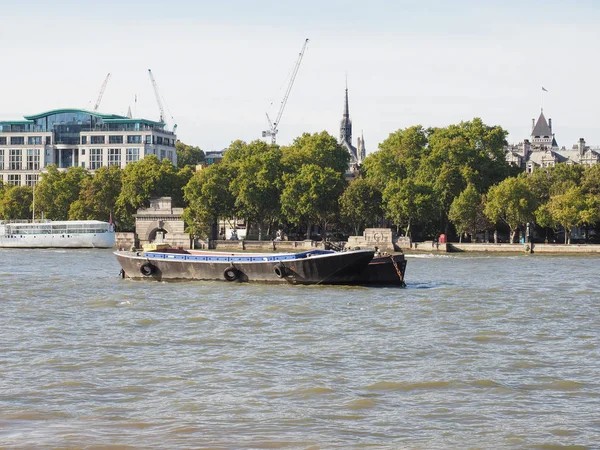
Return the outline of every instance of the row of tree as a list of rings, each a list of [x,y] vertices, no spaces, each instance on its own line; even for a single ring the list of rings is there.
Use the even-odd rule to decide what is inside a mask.
[[[358,234],[364,226],[393,225],[401,232],[419,239],[436,238],[440,233],[475,236],[479,232],[492,230],[502,223],[511,233],[511,240],[528,223],[566,231],[566,240],[572,227],[593,225],[600,220],[600,165],[589,168],[564,164],[526,174],[507,164],[503,150],[507,133],[500,127],[487,125],[478,119],[442,128],[411,127],[393,132],[363,163],[358,178],[348,184],[346,174],[349,162],[348,152],[329,133],[304,134],[285,147],[259,141],[249,142],[235,141],[228,148],[221,162],[195,172],[195,166],[204,156],[200,149],[178,143],[178,168],[151,155],[121,170],[117,166],[103,167],[92,175],[80,167],[62,171],[49,166],[35,189],[35,215],[53,219],[107,219],[112,215],[121,230],[133,230],[133,214],[154,196],[171,196],[176,205],[185,207],[184,217],[188,232],[197,237],[208,237],[217,220],[243,218],[260,236],[271,235],[274,226],[290,229],[318,225],[325,231],[333,228],[346,234]],[[0,217],[4,219],[30,217],[33,192],[29,187],[4,187],[0,192]]]
[[[204,160],[204,154],[201,149],[178,142],[176,148],[178,159],[177,168],[168,160],[159,161],[156,156],[150,155],[135,163],[127,165],[122,171],[117,165],[99,168],[93,175],[82,167],[72,167],[65,171],[59,169],[55,166],[47,166],[34,190],[28,186],[14,186],[0,185],[0,219],[9,220],[31,218],[34,212],[37,219],[64,220],[93,219],[109,221],[111,215],[122,230],[132,230],[134,225],[133,215],[139,207],[146,206],[149,199],[155,196],[172,196],[176,204],[183,205],[183,188],[192,176],[196,166]]]

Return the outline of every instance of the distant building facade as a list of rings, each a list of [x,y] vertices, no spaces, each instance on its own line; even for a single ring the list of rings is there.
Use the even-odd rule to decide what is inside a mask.
[[[117,165],[122,168],[150,154],[156,155],[160,159],[166,158],[177,164],[175,145],[177,139],[175,133],[165,130],[165,123],[110,114],[104,114],[78,109],[60,109],[30,116],[25,116],[25,120],[9,121],[0,121],[0,181],[9,185],[33,185],[37,183],[40,173],[49,165],[55,165],[59,168],[80,167],[93,171],[103,166]]]
[[[348,88],[346,86],[345,93],[345,98],[343,116],[340,125],[340,133],[339,142],[348,152],[351,158],[347,175],[354,176],[357,174],[359,166],[366,156],[366,150],[364,136],[359,137],[357,140],[357,147],[353,146],[352,141],[352,122],[349,113]]]
[[[537,168],[552,167],[558,163],[575,164],[590,166],[600,163],[600,148],[594,148],[587,146],[583,137],[569,149],[564,146],[559,148],[552,127],[552,119],[546,119],[542,110],[537,121],[532,118],[532,130],[530,138],[516,145],[510,145],[505,147],[506,160],[513,165],[525,169],[527,173],[531,173]]]

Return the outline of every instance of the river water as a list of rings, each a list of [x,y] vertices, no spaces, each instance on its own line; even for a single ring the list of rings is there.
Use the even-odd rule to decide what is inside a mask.
[[[425,255],[408,257],[407,288],[303,287],[207,282],[165,283],[119,279],[119,267],[110,250],[0,250],[0,448],[281,448],[286,449],[355,448],[410,449],[483,448],[600,448],[600,291],[599,256],[547,256]]]

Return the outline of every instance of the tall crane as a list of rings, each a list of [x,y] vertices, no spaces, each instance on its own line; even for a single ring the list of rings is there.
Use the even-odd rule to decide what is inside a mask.
[[[149,76],[152,83],[155,94],[156,99],[160,114],[160,120],[158,120],[162,123],[165,123],[165,113],[162,100],[161,101],[161,96],[159,92],[157,84],[153,75],[151,69],[148,69]],[[173,132],[175,132],[177,128],[177,124],[173,124]]]
[[[108,82],[111,75],[112,74],[108,73],[102,85],[97,99],[93,109],[94,112],[98,110],[100,104],[106,88]]]
[[[263,131],[262,133],[262,137],[271,137],[271,141],[274,145],[276,142],[276,136],[278,132],[278,126],[280,122],[283,112],[287,102],[294,82],[301,62],[307,45],[309,41],[308,37],[304,43],[301,51],[295,65],[291,76],[290,81],[282,101],[277,115],[274,122],[272,122],[267,112],[266,115],[269,125],[269,130]]]

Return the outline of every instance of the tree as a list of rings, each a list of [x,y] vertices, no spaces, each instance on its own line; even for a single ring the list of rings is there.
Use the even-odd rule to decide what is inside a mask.
[[[95,171],[93,177],[86,178],[82,181],[80,194],[78,199],[71,204],[69,211],[69,219],[74,220],[99,220],[108,221],[113,213],[115,213],[117,200],[121,191],[122,184],[121,180],[122,172],[119,166],[115,165],[101,167]]]
[[[520,177],[525,180],[533,194],[543,203],[549,200],[551,196],[564,193],[571,188],[581,184],[584,169],[580,166],[565,164],[559,164],[555,166],[535,169],[532,174],[521,174]]]
[[[186,231],[197,238],[210,237],[210,228],[212,224],[217,222],[219,218],[232,218],[235,200],[229,188],[231,177],[227,165],[217,164],[208,167],[194,174],[184,189],[184,196],[189,205],[185,208],[183,217],[187,227]]]
[[[537,219],[540,225],[554,228],[558,225],[562,225],[565,231],[565,244],[570,244],[570,235],[573,227],[594,223],[598,220],[599,215],[598,204],[598,198],[595,196],[586,196],[582,188],[573,186],[564,193],[552,196],[548,202],[542,206],[536,214]]]
[[[584,192],[596,195],[600,194],[600,164],[597,164],[585,169],[582,176],[581,182],[581,186],[584,190]]]
[[[377,218],[382,215],[382,194],[371,179],[359,178],[349,184],[342,195],[339,200],[341,219],[352,227],[355,235],[359,235],[360,229],[368,225],[376,222]]]
[[[449,213],[449,220],[454,224],[459,235],[459,242],[462,242],[462,235],[469,233],[473,241],[478,231],[485,230],[490,225],[483,211],[484,207],[481,194],[477,192],[476,188],[473,184],[469,184],[465,190],[457,197],[453,200]]]
[[[270,225],[280,214],[280,198],[282,187],[282,152],[277,145],[268,144],[263,141],[258,140],[247,144],[236,144],[236,152],[231,154],[222,163],[231,166],[231,172],[235,174],[231,182],[230,189],[235,198],[235,216],[247,218],[247,223],[258,223],[259,239],[262,239],[262,232],[264,223]]]
[[[47,167],[47,171],[41,174],[41,179],[35,189],[36,215],[38,211],[43,214],[47,218],[53,220],[67,220],[69,215],[71,204],[75,202],[79,197],[83,181],[92,176],[82,167],[71,167],[64,171],[60,171],[56,166],[52,165]]]
[[[415,224],[427,222],[439,213],[440,206],[431,184],[405,179],[407,180],[397,180],[388,184],[383,193],[384,210],[387,216],[399,229],[404,228],[407,236],[411,236],[412,228]]]
[[[336,172],[341,174],[345,173],[348,168],[350,156],[347,150],[340,145],[334,137],[323,131],[324,132],[311,134],[305,133],[301,136],[295,139],[291,146],[282,148],[282,163],[284,167],[284,172],[289,173],[298,173],[305,164],[313,164],[323,168],[331,168]]]
[[[428,154],[428,132],[422,126],[418,125],[391,133],[386,140],[379,145],[379,151],[369,155],[365,159],[362,165],[365,177],[379,184],[380,189],[384,188],[386,183],[393,180],[402,179],[408,176],[414,176],[422,160]]]
[[[191,166],[195,168],[195,166],[205,161],[205,154],[199,147],[191,146],[187,145],[180,141],[177,141],[175,145],[177,157],[177,167],[181,169],[187,166]]]
[[[323,233],[327,232],[327,224],[335,219],[338,213],[338,200],[345,187],[345,182],[341,174],[329,167],[323,167],[313,164],[307,164],[302,166],[298,174],[284,174],[283,179],[285,185],[281,197],[282,214],[292,223],[298,225],[303,223],[308,226],[307,235],[310,230],[311,225],[317,223],[323,228]]]
[[[420,181],[431,183],[442,205],[442,213],[441,220],[445,222],[448,216],[450,207],[454,199],[471,183],[480,192],[486,192],[490,187],[506,178],[510,173],[510,168],[505,158],[503,149],[507,132],[499,126],[487,126],[478,117],[471,121],[449,126],[445,128],[436,128],[429,131],[429,148],[427,156],[421,160],[417,176]]]
[[[2,194],[0,197],[0,218],[4,220],[29,219],[31,216],[31,212],[33,196],[32,188],[28,186],[9,186],[3,190]]]
[[[514,243],[517,230],[528,222],[533,221],[535,217],[534,213],[538,206],[538,200],[529,189],[527,184],[521,177],[511,177],[490,188],[487,195],[487,201],[485,205],[484,212],[489,219],[494,222],[502,221],[509,227],[511,235],[510,241]]]
[[[116,203],[118,219],[122,229],[133,229],[134,225],[133,215],[139,208],[149,206],[149,200],[156,197],[167,196],[171,197],[176,205],[180,205],[183,200],[181,181],[178,177],[178,172],[171,162],[167,159],[160,160],[154,155],[149,155],[142,159],[126,166],[122,173],[122,188]]]

